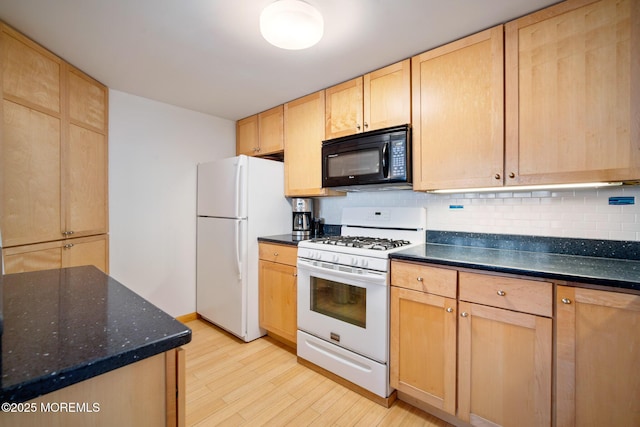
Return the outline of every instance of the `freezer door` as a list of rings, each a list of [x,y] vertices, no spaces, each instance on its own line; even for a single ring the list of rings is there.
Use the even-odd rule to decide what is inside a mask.
[[[247,156],[237,156],[216,161],[198,164],[197,215],[202,216],[230,218],[247,218]]]
[[[244,339],[247,333],[246,264],[247,255],[246,250],[246,220],[241,220],[199,217],[197,224],[197,297],[196,306],[198,314],[233,334]]]

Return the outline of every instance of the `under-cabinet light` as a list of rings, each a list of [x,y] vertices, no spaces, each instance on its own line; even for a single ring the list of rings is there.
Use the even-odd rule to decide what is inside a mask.
[[[622,182],[592,182],[588,183],[557,184],[537,185],[510,186],[496,187],[467,188],[453,189],[430,190],[426,192],[431,193],[442,194],[463,193],[492,192],[508,192],[531,191],[557,190],[566,189],[575,189],[596,188],[614,186],[619,186],[623,184]]]

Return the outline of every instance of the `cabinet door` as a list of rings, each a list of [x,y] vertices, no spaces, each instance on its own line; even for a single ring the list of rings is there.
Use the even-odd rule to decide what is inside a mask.
[[[611,181],[640,178],[640,64],[637,47],[640,43],[640,3],[633,0],[604,0],[600,1],[567,1],[506,24],[505,48],[506,62],[506,184],[536,184]]]
[[[1,46],[2,50],[2,94],[5,99],[11,99],[15,101],[54,115],[61,114],[60,102],[61,96],[60,80],[61,76],[61,60],[14,30],[0,23],[2,38]]]
[[[460,301],[459,305],[458,414],[459,418],[474,425],[538,427],[551,425],[551,376],[552,354],[552,320],[548,318]]]
[[[325,138],[325,91],[320,91],[284,104],[284,134],[285,154],[284,163],[285,185],[285,195],[289,197],[310,196],[344,195],[344,193],[322,188],[322,163],[321,154],[322,142]]]
[[[258,119],[259,147],[257,155],[264,155],[282,152],[284,148],[283,123],[283,105],[281,105],[263,112],[258,115]]]
[[[62,261],[62,267],[70,267],[86,265],[93,265],[108,274],[108,235],[100,235],[68,240],[63,242]]]
[[[326,139],[330,139],[362,132],[363,130],[363,76],[351,80],[332,87],[325,89],[325,95],[326,109],[325,118],[326,122],[325,129],[325,135]]]
[[[59,118],[4,99],[2,106],[3,119],[0,164],[1,193],[2,199],[0,205],[2,224],[3,246],[11,246],[61,239],[63,226],[61,215],[61,187],[60,142],[61,123]]]
[[[13,247],[3,249],[4,265],[6,274],[20,273],[25,272],[60,268],[62,265],[62,246],[60,241],[39,244]]]
[[[259,322],[261,327],[291,342],[296,344],[297,326],[297,279],[296,268],[288,265],[259,260]]]
[[[364,75],[363,85],[364,131],[379,129],[399,125],[411,123],[411,63],[410,58]]]
[[[108,97],[107,88],[72,67],[68,67],[67,77],[68,79],[68,89],[69,117],[71,121],[99,132],[106,133],[107,127],[107,121]]]
[[[557,286],[557,374],[556,383],[557,417],[556,424],[561,427],[568,426],[640,426],[640,381],[637,373],[640,359],[640,296],[588,289]]]
[[[73,236],[99,234],[107,232],[107,190],[108,186],[107,169],[107,158],[108,154],[106,136],[102,134],[89,129],[71,124],[66,145],[66,167],[67,173],[64,178],[63,195],[65,201],[66,233],[73,232]]]
[[[504,92],[503,85],[503,26],[498,26],[419,55],[412,58],[412,78],[414,178],[413,190],[448,189],[475,187],[502,186],[504,138],[503,121]]]
[[[72,239],[6,248],[3,251],[5,266],[5,273],[7,274],[85,265],[93,265],[108,274],[108,235],[95,236]]]
[[[240,155],[255,156],[259,146],[258,139],[259,138],[258,131],[258,115],[254,115],[240,120],[236,121],[236,154]]]
[[[455,415],[456,401],[456,300],[426,293],[392,286],[391,291],[390,324],[390,376],[391,386],[413,397],[449,413]]]

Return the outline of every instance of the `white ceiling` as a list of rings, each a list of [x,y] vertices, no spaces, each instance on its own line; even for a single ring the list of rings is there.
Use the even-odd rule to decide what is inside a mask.
[[[233,120],[247,116],[357,76],[432,48],[555,3],[558,0],[306,0],[323,14],[325,23],[324,37],[316,46],[304,51],[281,50],[268,44],[261,36],[258,28],[260,11],[274,0],[0,0],[0,19],[113,89]]]

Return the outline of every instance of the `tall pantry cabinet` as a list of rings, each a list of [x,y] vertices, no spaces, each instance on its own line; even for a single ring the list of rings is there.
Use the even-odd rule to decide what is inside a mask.
[[[104,271],[108,269],[107,142],[108,91],[106,87],[4,24],[1,24],[0,55],[2,74],[0,90],[2,95],[0,145],[0,222],[6,273],[89,264],[93,264]]]

